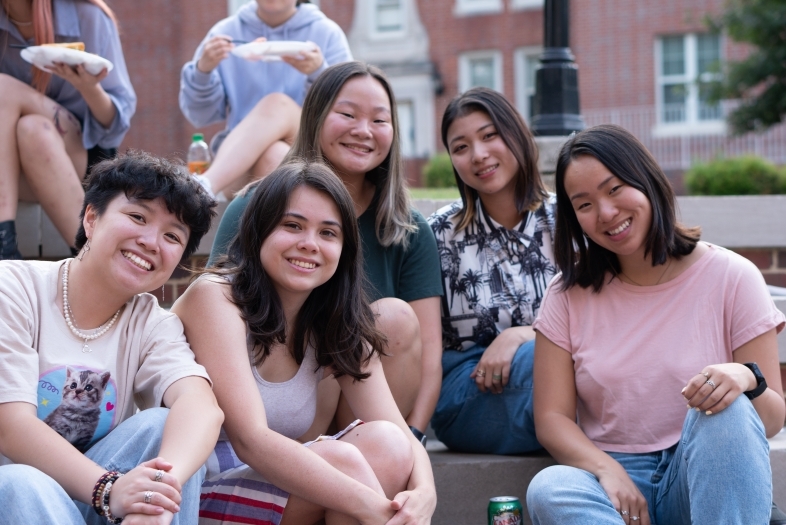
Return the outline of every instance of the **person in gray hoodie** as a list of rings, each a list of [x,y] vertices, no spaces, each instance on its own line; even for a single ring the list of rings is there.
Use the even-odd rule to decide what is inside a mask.
[[[208,33],[197,49],[192,61],[185,64],[182,70],[179,103],[184,116],[197,128],[226,120],[226,128],[213,139],[211,147],[215,155],[214,162],[206,172],[198,177],[202,185],[212,194],[239,189],[248,182],[263,177],[277,166],[286,154],[297,132],[300,118],[300,107],[311,84],[328,66],[352,60],[346,37],[339,26],[306,0],[258,0],[246,4],[234,15],[218,22]],[[254,41],[258,39],[273,41],[307,41],[316,45],[313,50],[275,62],[252,61],[230,54],[237,43]]]

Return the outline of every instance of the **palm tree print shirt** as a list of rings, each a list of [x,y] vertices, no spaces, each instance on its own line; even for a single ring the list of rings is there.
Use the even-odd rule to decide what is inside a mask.
[[[489,216],[479,198],[476,203],[476,217],[463,231],[456,231],[458,220],[457,214],[463,205],[460,200],[442,208],[427,219],[434,232],[440,257],[443,285],[442,310],[443,343],[444,349],[463,351],[475,345],[488,346],[501,331],[510,327],[531,325],[535,319],[548,283],[557,272],[553,252],[555,196],[551,195],[536,211],[527,213],[519,225],[512,229],[507,229]]]

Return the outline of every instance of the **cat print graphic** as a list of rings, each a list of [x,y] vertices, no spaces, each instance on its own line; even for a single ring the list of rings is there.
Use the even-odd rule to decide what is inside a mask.
[[[116,410],[116,389],[109,371],[100,371],[66,366],[50,371],[40,377],[38,392],[39,396],[38,417],[80,451],[85,452],[88,448],[111,430]]]

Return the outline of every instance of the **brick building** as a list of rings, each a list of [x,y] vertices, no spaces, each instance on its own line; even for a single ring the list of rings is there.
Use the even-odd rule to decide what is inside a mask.
[[[702,83],[713,79],[712,65],[720,60],[741,58],[746,50],[722,36],[708,34],[705,16],[720,13],[724,0],[662,0],[658,2],[632,2],[628,0],[572,0],[570,44],[578,65],[582,113],[588,125],[611,122],[625,126],[645,142],[667,171],[681,172],[695,160],[753,151],[778,163],[786,163],[786,134],[782,125],[764,134],[752,134],[737,138],[728,137],[723,119],[725,107],[706,104],[702,99]],[[417,184],[419,168],[428,157],[440,150],[439,125],[444,107],[453,96],[474,85],[486,85],[504,93],[527,118],[531,112],[530,99],[534,91],[534,73],[542,47],[542,0],[319,0],[320,8],[346,31],[354,56],[383,67],[389,76],[397,95],[405,154],[409,161],[410,178]],[[139,98],[139,108],[124,145],[163,154],[184,153],[192,130],[176,106],[180,69],[212,24],[236,9],[246,0],[172,0],[168,2],[141,0],[131,3],[116,2],[128,67]],[[217,125],[203,131],[209,136],[222,127]]]

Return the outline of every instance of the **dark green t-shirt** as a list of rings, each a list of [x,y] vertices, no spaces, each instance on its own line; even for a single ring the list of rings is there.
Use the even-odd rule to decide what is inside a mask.
[[[396,245],[385,248],[379,243],[375,230],[375,219],[377,200],[376,195],[370,206],[357,220],[362,244],[365,272],[372,289],[367,290],[372,301],[385,297],[396,297],[406,302],[442,295],[441,268],[435,240],[431,229],[420,212],[412,209],[412,219],[418,225],[418,230],[410,235],[407,248]],[[240,219],[250,199],[251,191],[245,195],[237,197],[229,204],[220,222],[212,248],[208,265],[213,265],[219,256],[225,254],[228,246],[238,230]]]

